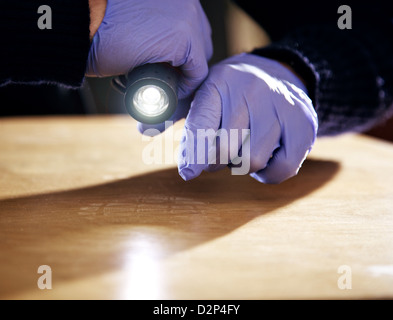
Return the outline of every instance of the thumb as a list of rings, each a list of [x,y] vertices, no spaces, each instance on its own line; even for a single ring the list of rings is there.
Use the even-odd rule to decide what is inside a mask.
[[[207,142],[214,138],[220,125],[221,115],[221,100],[220,95],[215,86],[206,82],[202,86],[196,93],[194,100],[191,104],[191,108],[187,117],[180,145],[178,168],[180,176],[185,180],[190,180],[199,176],[204,169],[208,167],[210,155],[215,158],[215,152],[208,150],[208,146],[212,144]]]

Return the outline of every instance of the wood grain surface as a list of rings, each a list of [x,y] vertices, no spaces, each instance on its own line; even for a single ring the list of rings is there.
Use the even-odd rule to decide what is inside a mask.
[[[136,129],[136,124],[129,116],[98,116],[94,117],[41,117],[0,119],[0,298],[5,299],[358,299],[393,298],[393,147],[391,143],[359,135],[349,135],[319,140],[297,176],[279,185],[263,185],[246,176],[233,176],[229,169],[216,173],[207,173],[192,181],[184,182],[178,175],[175,163],[147,164],[142,156],[152,141],[143,139]],[[50,266],[52,273],[52,288],[42,290],[36,285],[42,275],[37,271],[40,265]],[[171,136],[178,137],[183,123],[179,123],[153,141],[167,144]],[[342,287],[344,275],[346,287]]]

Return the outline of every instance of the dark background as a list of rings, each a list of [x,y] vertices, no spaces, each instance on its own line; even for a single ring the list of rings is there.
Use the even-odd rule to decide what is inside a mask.
[[[98,114],[119,113],[126,113],[122,103],[122,96],[111,87],[111,78],[86,78],[83,87],[77,90],[67,89],[63,87],[54,85],[44,85],[36,86],[12,84],[4,87],[0,87],[0,97],[1,101],[0,116],[52,115]],[[202,0],[201,2],[210,21],[214,31],[213,38],[215,53],[210,63],[214,63],[226,57],[225,24],[226,0]]]
[[[122,96],[111,87],[111,78],[86,78],[82,88],[75,90],[67,89],[63,87],[54,85],[42,85],[38,86],[20,85],[9,85],[5,87],[0,87],[0,103],[2,107],[0,109],[0,117],[11,116],[55,115],[117,114],[126,113],[122,101]],[[226,28],[226,24],[227,0],[200,0],[211,23],[213,32],[214,54],[209,64],[213,64],[228,56]],[[393,141],[393,118],[386,123],[371,130],[367,134],[388,140]]]

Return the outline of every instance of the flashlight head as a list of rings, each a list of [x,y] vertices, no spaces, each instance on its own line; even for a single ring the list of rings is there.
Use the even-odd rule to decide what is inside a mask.
[[[163,122],[169,119],[173,114],[177,106],[178,101],[177,96],[177,90],[178,72],[172,67],[165,64],[147,64],[132,70],[127,77],[127,83],[125,91],[125,106],[130,115],[138,121],[147,124],[155,124]]]

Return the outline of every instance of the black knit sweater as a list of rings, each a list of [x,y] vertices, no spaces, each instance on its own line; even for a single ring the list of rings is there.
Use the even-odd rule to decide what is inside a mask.
[[[318,135],[333,135],[350,131],[360,132],[368,129],[392,114],[393,91],[393,2],[376,0],[368,2],[359,0],[353,1],[343,1],[327,0],[322,3],[318,1],[300,0],[283,3],[279,1],[264,1],[261,9],[261,1],[237,1],[237,2],[270,34],[272,44],[265,48],[256,49],[253,53],[288,63],[306,81],[310,97],[313,101],[319,120],[319,128]],[[342,4],[349,5],[352,10],[352,29],[341,30],[336,22],[342,14],[338,14],[338,9]]]
[[[55,83],[64,85],[68,87],[76,87],[81,86],[85,74],[87,58],[90,46],[89,31],[89,9],[88,0],[0,0],[0,86],[9,83]],[[40,5],[48,5],[52,10],[52,29],[39,29],[37,22],[42,15],[37,12]]]
[[[351,131],[364,131],[379,122],[392,112],[393,96],[393,5],[386,1],[375,0],[371,2],[326,0],[324,4],[317,1],[297,0],[292,2],[240,0],[236,1],[270,34],[273,43],[267,47],[257,49],[252,53],[285,62],[291,65],[300,76],[305,80],[319,118],[319,135],[331,135]],[[83,82],[89,48],[89,12],[87,0],[46,0],[45,4],[52,8],[53,26],[52,30],[40,30],[37,26],[38,14],[37,9],[44,2],[33,0],[1,0],[0,8],[0,86],[11,82],[20,83],[56,83],[76,88]],[[341,14],[336,13],[341,4],[349,5],[352,9],[352,30],[340,30],[336,23]]]

